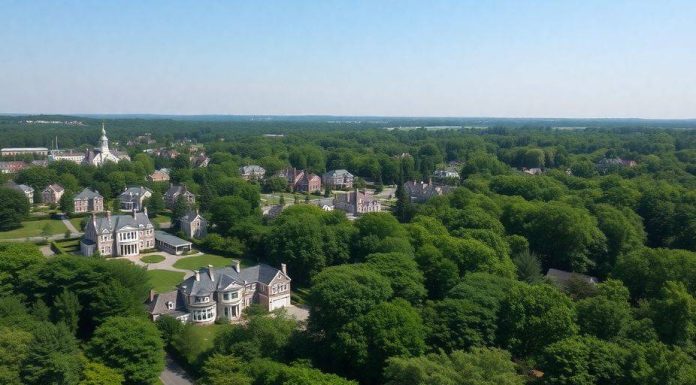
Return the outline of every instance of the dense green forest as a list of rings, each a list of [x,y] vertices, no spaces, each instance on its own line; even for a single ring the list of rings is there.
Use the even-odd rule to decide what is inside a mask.
[[[164,317],[155,324],[148,321],[142,304],[149,288],[143,270],[125,262],[74,256],[46,259],[31,245],[0,245],[0,384],[152,384],[162,368],[166,348],[204,385],[310,384],[419,385],[568,384],[687,385],[696,383],[696,130],[686,128],[694,122],[657,123],[500,121],[486,128],[428,129],[424,126],[483,126],[470,121],[347,120],[186,120],[182,119],[107,119],[109,136],[122,144],[147,131],[157,143],[126,146],[132,160],[95,168],[62,161],[21,171],[14,179],[38,189],[58,181],[70,195],[92,186],[110,200],[128,185],[147,185],[156,192],[148,203],[150,216],[162,211],[161,195],[166,185],[145,182],[145,176],[163,166],[171,169],[172,182],[183,183],[198,196],[198,205],[213,227],[200,246],[231,257],[242,257],[275,265],[286,262],[294,287],[310,310],[309,321],[301,326],[281,312],[274,317],[251,311],[244,325],[226,325],[209,349],[199,350],[194,327]],[[339,211],[326,212],[312,205],[296,204],[272,220],[261,216],[260,194],[287,188],[275,178],[252,183],[239,178],[239,165],[260,164],[270,176],[287,165],[319,173],[343,167],[376,188],[416,180],[428,180],[435,170],[454,164],[461,176],[449,194],[412,204],[399,186],[393,211],[364,215],[351,222]],[[1,117],[0,146],[43,146],[58,134],[62,148],[94,145],[101,120],[82,118],[88,126],[32,125],[31,131],[15,117]],[[561,286],[543,278],[549,267],[599,277],[599,285],[576,280]],[[202,145],[211,162],[205,169],[192,166],[184,137]],[[10,227],[28,214],[26,207],[0,209],[0,225]],[[142,150],[167,146],[179,149],[182,155],[172,159],[157,157]],[[542,168],[542,175],[526,175],[521,168]],[[18,199],[6,189],[0,189],[6,201]],[[605,161],[618,158],[636,162],[630,165]]]

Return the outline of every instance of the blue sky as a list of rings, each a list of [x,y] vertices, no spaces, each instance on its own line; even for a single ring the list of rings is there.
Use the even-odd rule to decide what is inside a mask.
[[[171,1],[0,1],[0,112],[42,113],[279,114],[540,117],[607,117],[696,118],[696,1],[585,0],[569,1],[482,1]]]

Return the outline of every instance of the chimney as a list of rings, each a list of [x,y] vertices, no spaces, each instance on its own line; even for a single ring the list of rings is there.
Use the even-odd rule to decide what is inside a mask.
[[[194,270],[195,279],[196,281],[200,281],[200,272],[198,270]]]
[[[132,215],[134,219],[136,218],[136,214],[137,212],[136,208],[133,208],[132,213]]]
[[[150,289],[149,294],[149,302],[153,302],[154,300],[155,295],[155,291],[152,289]]]
[[[211,280],[211,281],[215,281],[214,276],[214,268],[212,264],[209,264],[208,266],[208,270],[209,276]]]
[[[240,271],[240,262],[239,260],[235,260],[233,261],[234,265],[234,268],[237,273],[241,272]]]
[[[285,263],[281,263],[281,270],[283,273],[283,274],[287,275],[287,267]]]
[[[107,220],[110,221],[111,219],[111,211],[109,210],[107,210],[106,213]]]

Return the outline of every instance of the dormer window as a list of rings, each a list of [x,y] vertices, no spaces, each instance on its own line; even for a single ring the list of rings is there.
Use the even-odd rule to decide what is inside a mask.
[[[174,308],[174,303],[172,301],[168,301],[167,303],[167,307],[169,310],[173,310]]]

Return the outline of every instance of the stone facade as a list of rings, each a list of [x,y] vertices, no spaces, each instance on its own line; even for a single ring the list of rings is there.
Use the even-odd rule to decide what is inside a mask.
[[[186,215],[180,218],[180,224],[182,232],[189,238],[204,238],[207,234],[207,223],[206,219],[201,216],[196,209],[196,211],[190,212]]]
[[[187,190],[186,186],[182,185],[170,185],[169,189],[165,192],[164,197],[166,208],[173,209],[176,203],[180,196],[183,196],[189,206],[195,204],[195,195]]]
[[[452,189],[448,186],[436,186],[431,183],[411,181],[407,181],[403,186],[411,202],[415,202],[422,203],[433,197],[443,195],[447,193]]]
[[[360,215],[362,214],[381,211],[381,203],[377,200],[374,197],[371,193],[365,192],[361,192],[356,190],[348,193],[338,194],[334,200],[334,205],[335,209],[340,210],[352,215]]]
[[[65,191],[63,187],[57,184],[51,184],[45,188],[42,192],[42,202],[46,204],[58,204]]]
[[[73,200],[74,210],[75,213],[100,212],[104,211],[104,199],[97,191],[86,188],[84,190],[75,196]]]
[[[323,174],[322,179],[323,184],[327,187],[334,189],[349,189],[353,188],[354,176],[345,169],[340,169],[338,170],[333,170]]]
[[[108,210],[105,216],[98,217],[93,214],[91,220],[86,223],[85,233],[81,242],[81,250],[83,255],[91,256],[97,251],[103,256],[120,256],[139,255],[142,250],[153,249],[155,245],[155,230],[147,215],[147,209],[143,212],[134,212],[129,215],[112,215]]]
[[[216,268],[209,266],[198,271],[179,285],[176,292],[163,293],[159,295],[151,295],[147,303],[151,318],[155,320],[162,315],[171,315],[184,322],[190,322],[196,324],[211,324],[218,320],[224,320],[231,322],[239,320],[244,309],[252,304],[259,304],[269,311],[289,306],[291,302],[290,298],[291,280],[283,263],[280,270],[264,264],[241,269],[238,260],[232,267]]]
[[[242,178],[246,180],[259,180],[264,178],[266,170],[262,167],[257,165],[250,165],[244,166],[239,168],[239,171]]]
[[[152,196],[152,191],[149,189],[142,186],[135,186],[131,187],[127,187],[119,196],[120,208],[122,211],[126,211],[130,212],[134,210],[138,211],[142,211],[144,207],[144,200]]]

